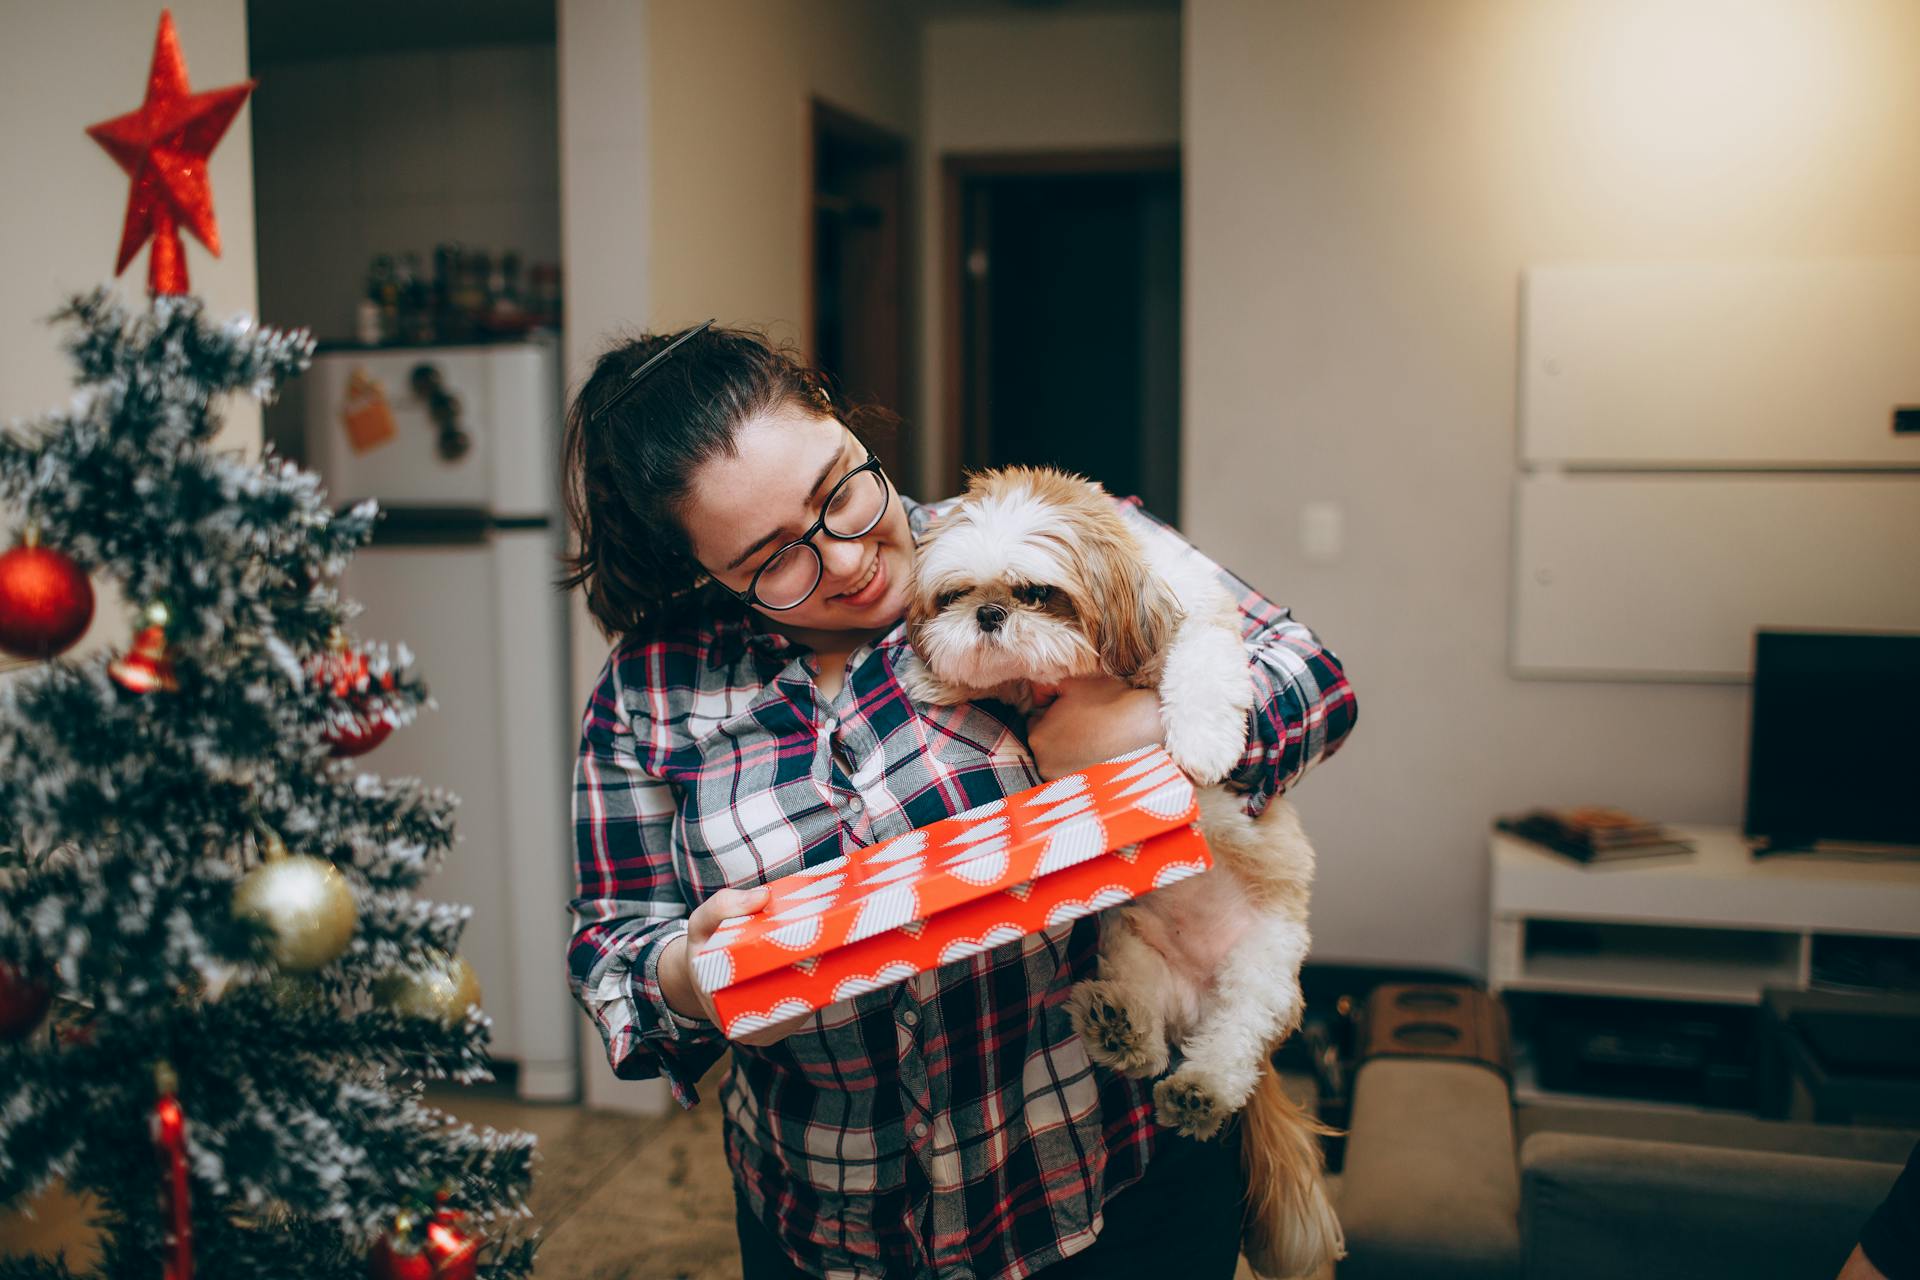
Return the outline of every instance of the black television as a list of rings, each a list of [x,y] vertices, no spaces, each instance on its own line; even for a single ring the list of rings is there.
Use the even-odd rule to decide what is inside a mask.
[[[1920,855],[1920,633],[1762,630],[1756,633],[1744,831],[1757,852],[1822,851]]]

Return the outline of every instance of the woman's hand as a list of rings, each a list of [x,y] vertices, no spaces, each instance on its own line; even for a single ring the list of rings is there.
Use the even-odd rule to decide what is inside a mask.
[[[767,904],[771,892],[765,885],[747,889],[723,888],[701,903],[690,915],[686,933],[669,941],[659,960],[658,975],[667,1003],[684,1017],[704,1019],[718,1027],[723,1022],[708,993],[700,987],[691,968],[691,955],[709,939],[722,920],[758,911]],[[753,1046],[767,1046],[778,1042],[794,1032],[811,1014],[730,1039],[735,1043]]]
[[[1049,781],[1145,746],[1164,742],[1157,691],[1132,687],[1112,676],[1071,678],[1060,683],[1058,697],[1044,709],[1037,708],[1028,718],[1028,745],[1041,778]]]

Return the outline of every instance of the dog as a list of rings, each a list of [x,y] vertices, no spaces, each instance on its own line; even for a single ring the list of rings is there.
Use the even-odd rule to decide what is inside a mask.
[[[1215,856],[1215,868],[1110,911],[1102,922],[1099,978],[1076,984],[1067,1005],[1092,1062],[1143,1079],[1166,1073],[1176,1044],[1183,1061],[1152,1090],[1158,1123],[1199,1138],[1211,1138],[1234,1113],[1244,1114],[1243,1159],[1250,1183],[1243,1246],[1254,1271],[1272,1277],[1308,1275],[1344,1253],[1344,1240],[1327,1192],[1318,1137],[1331,1132],[1289,1100],[1270,1061],[1273,1049],[1297,1027],[1304,1007],[1297,974],[1308,947],[1307,910],[1315,855],[1290,804],[1277,795],[1256,820],[1245,813],[1241,797],[1219,785],[1241,759],[1255,694],[1235,602],[1210,564],[1178,538],[1137,535],[1108,492],[1091,480],[1050,469],[1013,467],[979,473],[918,548],[907,594],[908,694],[936,706],[994,697],[1026,712],[1064,679],[1105,674],[1158,692],[1167,751],[1200,786],[1201,827]]]

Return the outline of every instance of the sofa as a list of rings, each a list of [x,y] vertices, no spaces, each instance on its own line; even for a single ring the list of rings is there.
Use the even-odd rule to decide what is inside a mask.
[[[1336,1269],[1337,1280],[1653,1280],[1731,1276],[1764,1280],[1816,1280],[1837,1275],[1864,1222],[1897,1178],[1920,1132],[1765,1120],[1737,1114],[1609,1103],[1514,1106],[1506,1072],[1498,1062],[1407,1055],[1368,1057],[1355,1072],[1339,1202],[1349,1253]]]

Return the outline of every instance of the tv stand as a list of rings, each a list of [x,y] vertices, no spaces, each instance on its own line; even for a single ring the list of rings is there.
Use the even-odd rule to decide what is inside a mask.
[[[1496,993],[1519,992],[1758,1007],[1767,988],[1809,989],[1815,948],[1825,936],[1920,939],[1920,861],[1904,858],[1858,859],[1787,851],[1756,858],[1737,829],[1678,826],[1676,833],[1694,842],[1695,852],[1586,865],[1504,832],[1491,833],[1489,988]],[[1525,1097],[1527,1082],[1516,1079],[1516,1092]]]

